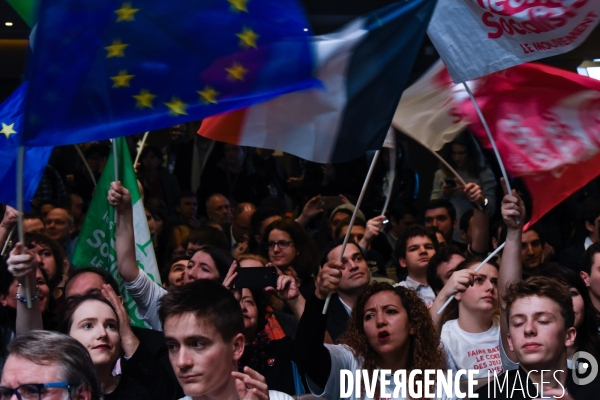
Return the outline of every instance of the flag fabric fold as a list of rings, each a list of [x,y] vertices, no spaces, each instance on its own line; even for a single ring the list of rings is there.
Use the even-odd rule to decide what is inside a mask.
[[[488,0],[439,0],[428,30],[429,36],[456,83],[467,81],[520,64],[564,53],[577,47],[584,41],[600,22],[600,0],[573,0],[569,1],[523,0],[498,1]]]
[[[16,198],[16,189],[17,185],[16,174],[18,144],[23,133],[24,125],[24,102],[27,90],[27,83],[23,83],[20,87],[11,94],[0,106],[0,188],[0,203],[7,204],[17,209]],[[27,148],[25,152],[23,176],[23,206],[26,211],[30,210],[31,203],[43,174],[53,148],[44,146],[36,148]]]
[[[532,197],[531,224],[536,221],[558,204],[600,174],[600,81],[541,64],[530,63],[513,67],[472,81],[469,85],[489,126],[506,169],[513,176],[522,178]],[[462,86],[453,84],[450,75],[441,65],[436,65],[406,92],[409,96],[401,100],[393,125],[432,150],[438,150],[443,144],[451,141],[467,125],[484,147],[491,147],[487,136],[474,107]],[[436,136],[436,131],[444,133],[443,140]],[[437,100],[435,104],[427,101],[432,98]]]
[[[202,136],[229,143],[281,150],[315,162],[343,162],[363,155],[366,151],[380,149],[424,36],[435,2],[422,0],[395,3],[354,21],[335,33],[314,37],[311,44],[316,58],[316,77],[321,80],[323,87],[283,95],[275,99],[241,110],[205,119],[199,131]]]
[[[191,11],[188,0],[136,0],[125,2],[121,0],[41,0],[35,45],[29,74],[30,82],[27,100],[27,129],[22,142],[28,146],[63,145],[117,137],[167,127],[253,104],[285,93],[319,85],[312,75],[314,63],[309,44],[309,25],[300,6],[295,0],[209,1],[195,2]]]
[[[121,295],[133,325],[141,327],[149,327],[137,313],[138,307],[125,288],[124,283],[118,271],[115,244],[115,236],[116,232],[114,208],[108,203],[107,196],[111,182],[115,180],[113,152],[111,152],[97,186],[74,250],[72,262],[78,268],[93,266],[107,270],[118,282]],[[113,145],[117,145],[118,171],[119,179],[124,187],[128,189],[132,198],[133,216],[137,263],[155,283],[160,285],[161,281],[142,199],[138,187],[137,180],[127,145],[124,138],[113,139]]]

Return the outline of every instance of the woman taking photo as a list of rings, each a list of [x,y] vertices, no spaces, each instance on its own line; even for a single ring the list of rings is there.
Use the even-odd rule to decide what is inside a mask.
[[[374,370],[390,370],[392,374],[399,370],[406,370],[407,377],[412,370],[440,369],[445,372],[446,368],[445,356],[440,346],[440,338],[434,327],[425,304],[414,291],[401,287],[393,287],[389,284],[376,282],[368,286],[358,299],[350,317],[347,331],[338,345],[322,344],[326,329],[327,316],[322,314],[323,305],[328,294],[337,289],[341,275],[342,264],[337,262],[328,262],[320,271],[314,296],[307,301],[305,311],[300,321],[295,343],[295,359],[299,367],[306,372],[309,388],[314,395],[330,399],[340,399],[340,369],[353,371],[363,369],[368,370],[368,376],[373,376]],[[354,389],[351,392],[350,400],[378,398],[380,391],[380,383],[376,382],[375,395],[365,395],[365,386],[363,382],[360,396]],[[386,393],[393,394],[394,390],[394,378],[386,388]],[[435,392],[435,385],[429,390]],[[404,397],[392,397],[397,400]],[[443,394],[437,397],[445,398]]]
[[[117,312],[111,303],[103,297],[97,294],[89,294],[83,296],[73,297],[67,302],[60,328],[62,332],[72,337],[81,343],[89,352],[92,360],[104,394],[104,400],[123,400],[148,399],[149,395],[145,388],[135,380],[130,377],[123,375],[112,376],[116,362],[120,358],[122,349],[119,328],[120,323]],[[133,354],[125,354],[126,358],[132,359]],[[130,321],[123,321],[124,324]]]
[[[291,276],[297,281],[301,294],[306,298],[311,297],[314,290],[314,280],[313,275],[316,271],[319,261],[319,251],[315,242],[301,226],[296,221],[287,220],[277,220],[268,225],[265,231],[261,242],[262,246],[262,255],[286,275]]]

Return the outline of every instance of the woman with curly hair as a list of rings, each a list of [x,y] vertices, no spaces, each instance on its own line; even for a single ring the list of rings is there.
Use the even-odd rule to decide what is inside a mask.
[[[390,370],[392,374],[399,370],[406,370],[407,377],[412,370],[440,369],[446,371],[445,355],[440,346],[440,337],[434,327],[425,304],[414,291],[401,287],[393,287],[389,284],[377,282],[370,284],[359,297],[351,314],[346,334],[340,340],[341,344],[335,345],[323,344],[327,318],[322,312],[327,295],[336,289],[341,276],[342,264],[336,261],[325,264],[319,273],[315,294],[306,304],[305,311],[300,321],[295,342],[295,358],[300,368],[306,371],[308,386],[314,395],[332,399],[340,399],[340,369],[353,371],[363,369],[368,371],[368,376],[373,376],[374,370]],[[394,389],[394,379],[388,376],[390,382],[386,388],[386,392],[393,395]],[[353,389],[350,399],[373,398],[368,396],[362,397]],[[376,383],[375,398],[380,394],[379,382]],[[363,382],[361,394],[365,394],[365,386]],[[397,400],[404,397],[392,397]],[[430,390],[435,391],[435,385]]]

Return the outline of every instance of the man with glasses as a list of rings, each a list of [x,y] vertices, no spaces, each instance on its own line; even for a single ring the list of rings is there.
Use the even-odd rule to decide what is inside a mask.
[[[9,356],[3,369],[0,384],[0,400],[16,399],[21,400],[62,400],[66,398],[74,400],[102,400],[102,393],[100,383],[96,375],[93,364],[88,352],[81,344],[71,337],[61,334],[48,331],[38,331],[34,330],[21,335],[14,339],[9,346]],[[67,392],[69,397],[64,397]]]

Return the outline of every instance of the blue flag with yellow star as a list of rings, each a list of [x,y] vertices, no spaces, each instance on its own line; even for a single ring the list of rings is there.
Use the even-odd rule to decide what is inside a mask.
[[[23,133],[24,101],[28,84],[24,83],[0,105],[0,202],[16,208],[16,175],[17,153],[18,144]],[[51,154],[53,147],[26,148],[25,155],[23,177],[23,187],[24,209],[28,212],[31,203]]]
[[[314,62],[309,45],[310,29],[303,10],[295,0],[205,0],[193,2],[181,0],[41,0],[35,45],[29,72],[29,89],[27,99],[27,128],[23,140],[27,146],[63,145],[127,135],[170,126],[243,107],[286,93],[320,85],[312,75]]]

